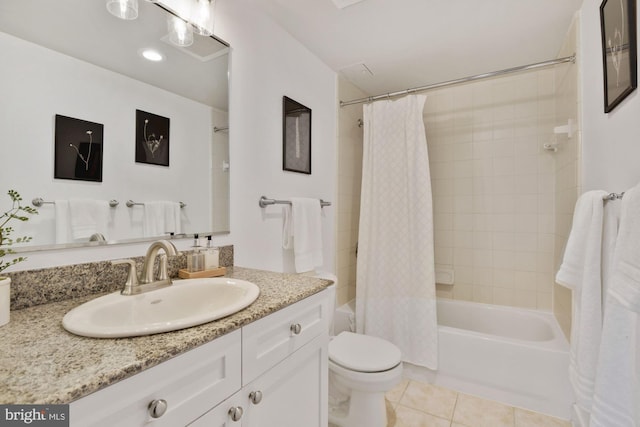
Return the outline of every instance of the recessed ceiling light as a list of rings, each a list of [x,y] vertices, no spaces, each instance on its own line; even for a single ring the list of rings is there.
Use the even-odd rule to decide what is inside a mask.
[[[158,51],[153,49],[143,49],[139,52],[144,58],[150,61],[156,62],[164,60],[164,55],[162,54]]]

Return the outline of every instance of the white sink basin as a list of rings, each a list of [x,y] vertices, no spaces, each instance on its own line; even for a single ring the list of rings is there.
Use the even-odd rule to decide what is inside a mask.
[[[225,278],[203,278],[195,279],[178,280],[168,287],[132,296],[121,295],[119,291],[87,302],[71,310],[63,317],[62,324],[67,331],[82,336],[100,338],[131,337],[171,331],[195,326],[233,314],[249,306],[259,296],[259,287],[248,281]]]

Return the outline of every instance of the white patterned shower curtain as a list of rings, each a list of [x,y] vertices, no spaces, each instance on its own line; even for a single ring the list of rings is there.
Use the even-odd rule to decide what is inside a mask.
[[[357,332],[380,337],[393,343],[401,349],[403,361],[437,370],[437,333],[432,198],[426,137],[422,114],[426,95],[411,95],[395,101],[386,100],[364,105],[364,149],[357,267],[356,318]]]

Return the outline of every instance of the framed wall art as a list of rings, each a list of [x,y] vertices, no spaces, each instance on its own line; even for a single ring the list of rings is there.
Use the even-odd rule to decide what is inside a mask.
[[[170,119],[151,113],[140,110],[136,110],[136,148],[135,161],[139,163],[144,163],[165,166],[169,166],[169,137]]]
[[[103,134],[104,128],[103,124],[96,123],[60,115],[55,115],[54,145],[54,178],[61,179],[91,181],[102,182],[103,158]]]
[[[636,0],[604,0],[600,7],[601,34],[602,40],[602,52],[604,75],[604,113],[609,113],[625,98],[637,88],[637,53],[636,30]]]
[[[283,95],[283,170],[307,174],[311,174],[311,109]]]

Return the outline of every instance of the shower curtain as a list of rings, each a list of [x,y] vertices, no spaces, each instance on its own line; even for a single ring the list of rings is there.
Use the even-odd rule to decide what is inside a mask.
[[[411,95],[395,101],[386,100],[364,105],[364,146],[356,289],[356,332],[380,337],[393,343],[401,349],[403,361],[433,369],[437,369],[437,332],[434,261],[432,196],[426,139],[422,114],[426,95]]]

